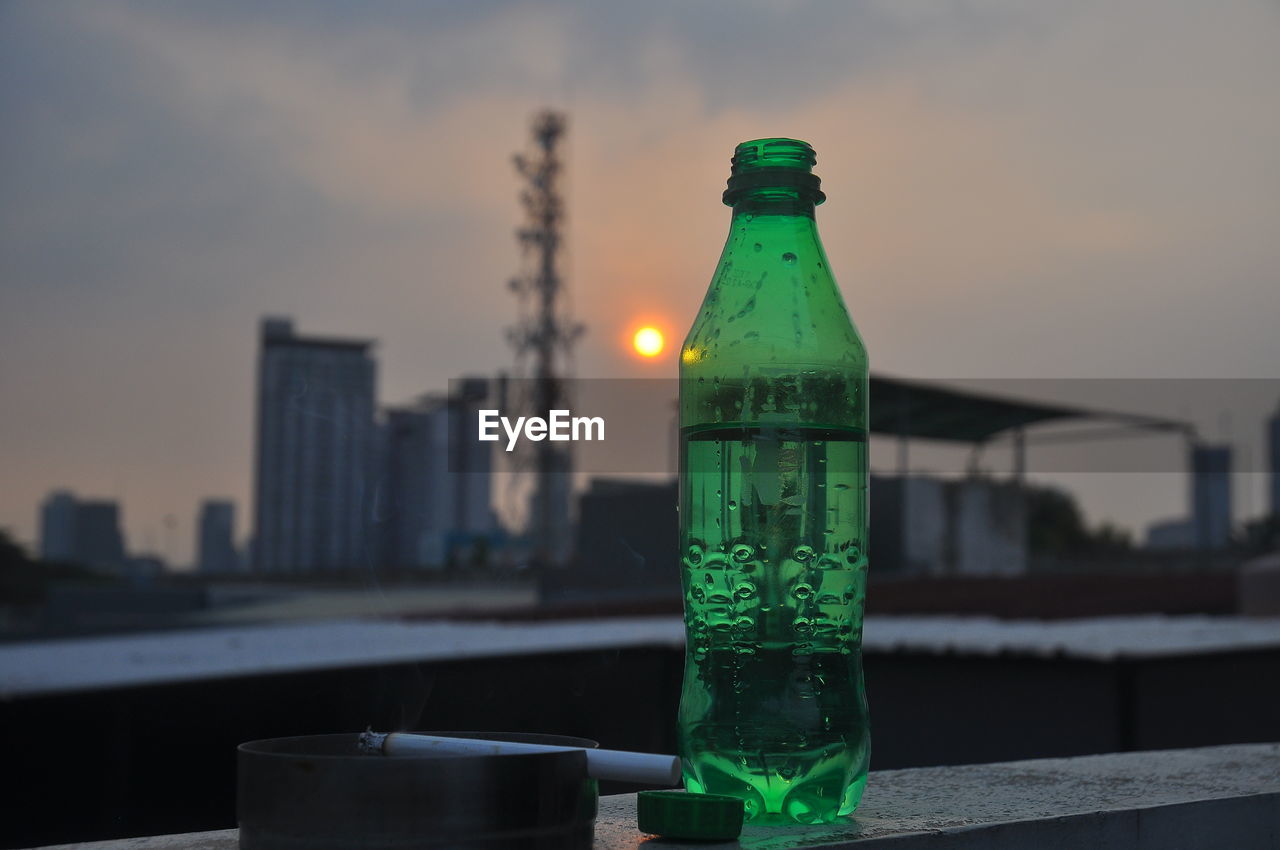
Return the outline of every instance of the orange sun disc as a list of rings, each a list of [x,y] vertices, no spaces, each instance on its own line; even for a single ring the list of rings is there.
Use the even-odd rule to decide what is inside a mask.
[[[664,338],[660,331],[652,327],[644,327],[636,332],[633,339],[633,345],[636,352],[645,357],[653,357],[661,353],[664,347]]]

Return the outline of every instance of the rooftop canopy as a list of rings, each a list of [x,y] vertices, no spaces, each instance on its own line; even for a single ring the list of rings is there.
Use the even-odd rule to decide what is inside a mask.
[[[982,443],[1002,433],[1048,422],[1087,421],[1108,423],[1114,431],[1140,429],[1192,433],[1189,423],[1133,414],[1101,411],[1084,408],[1004,397],[926,382],[905,380],[872,375],[870,379],[870,417],[869,430],[873,433],[953,442]]]

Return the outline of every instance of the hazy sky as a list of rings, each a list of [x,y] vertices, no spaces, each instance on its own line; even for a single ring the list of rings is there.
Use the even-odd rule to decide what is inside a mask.
[[[579,374],[594,376],[673,374],[675,360],[638,364],[620,341],[643,318],[681,337],[704,292],[728,222],[719,198],[735,142],[781,134],[812,141],[829,199],[819,218],[828,253],[877,370],[913,377],[1278,377],[1280,338],[1280,5],[1260,2],[656,2],[274,3],[8,2],[0,5],[0,376],[0,523],[32,542],[37,502],[54,486],[123,499],[130,547],[165,549],[164,515],[177,517],[175,553],[186,559],[198,499],[231,495],[247,510],[251,480],[255,324],[262,313],[292,314],[302,330],[378,338],[381,399],[400,402],[462,373],[491,373],[512,361],[502,335],[516,308],[504,285],[520,264],[511,232],[519,218],[510,154],[524,146],[530,114],[548,104],[569,111],[570,274],[575,309],[591,328],[579,351]],[[1130,478],[1101,486],[1080,482],[1090,513],[1136,524],[1183,508],[1183,485]]]

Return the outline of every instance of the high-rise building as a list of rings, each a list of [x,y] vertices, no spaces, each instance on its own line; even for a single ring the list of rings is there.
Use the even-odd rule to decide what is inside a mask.
[[[385,424],[384,472],[380,494],[385,559],[388,565],[405,568],[442,566],[461,548],[469,548],[496,532],[497,524],[491,504],[492,455],[490,443],[461,438],[463,429],[475,427],[478,412],[489,392],[486,380],[474,378],[457,382],[449,396],[428,395],[408,407],[387,409]]]
[[[949,480],[927,475],[900,475],[896,476],[871,476],[871,491],[878,495],[870,503],[870,527],[876,530],[871,539],[870,556],[882,574],[995,576],[1025,574],[1030,567],[1025,490],[1015,481],[1004,482],[978,477]]]
[[[437,524],[432,484],[438,477],[438,467],[445,463],[445,448],[435,442],[443,437],[433,426],[433,417],[419,404],[386,410],[383,427],[382,466],[384,473],[381,479],[377,497],[382,559],[384,565],[403,568],[427,565],[425,538],[430,528]]]
[[[677,520],[678,488],[676,480],[654,482],[593,478],[587,490],[580,495],[572,581],[592,586],[660,590],[679,586],[680,573],[672,566],[681,563]]]
[[[74,559],[80,563],[101,567],[119,567],[124,565],[126,557],[123,536],[121,529],[119,505],[115,501],[98,500],[80,502],[76,513]]]
[[[1198,549],[1221,549],[1229,543],[1232,525],[1231,482],[1232,451],[1230,445],[1214,445],[1201,443],[1191,445],[1192,488],[1191,497],[1192,542]]]
[[[70,562],[98,568],[117,569],[123,567],[127,561],[123,534],[121,530],[119,505],[115,501],[101,500],[82,501],[68,491],[55,491],[43,502],[41,510],[41,557],[46,560]]]
[[[1280,407],[1267,423],[1268,434],[1270,489],[1269,512],[1274,515],[1280,515]]]
[[[239,565],[234,543],[234,529],[235,507],[233,502],[224,500],[207,500],[202,503],[198,521],[198,571],[207,574],[226,574],[238,571]]]
[[[120,531],[120,506],[113,501],[80,502],[76,512],[76,546],[73,550],[73,556],[76,561],[95,567],[118,567],[124,564],[124,536]]]
[[[366,564],[371,553],[367,551],[374,439],[375,362],[370,352],[373,341],[296,336],[290,319],[267,318],[262,321],[258,379],[254,544],[253,563],[256,571],[271,573],[304,572],[347,568]]]
[[[76,512],[79,504],[73,494],[64,490],[51,492],[41,505],[40,518],[40,556],[44,561],[70,562],[74,556]]]

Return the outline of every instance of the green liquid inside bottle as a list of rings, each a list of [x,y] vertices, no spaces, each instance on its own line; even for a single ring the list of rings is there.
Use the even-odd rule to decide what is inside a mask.
[[[687,650],[679,719],[680,746],[688,790],[743,797],[748,818],[757,822],[826,822],[854,810],[862,794],[869,759],[868,719],[860,655],[867,563],[866,353],[832,277],[814,222],[814,204],[821,202],[812,148],[792,139],[763,139],[738,146],[726,200],[734,209],[731,232],[704,303],[681,351],[680,513]]]

